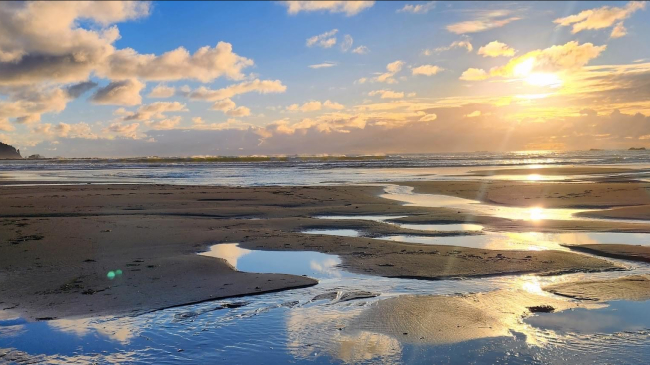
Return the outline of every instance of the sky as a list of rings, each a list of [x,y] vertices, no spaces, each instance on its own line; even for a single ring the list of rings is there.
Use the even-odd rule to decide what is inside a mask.
[[[650,10],[645,2],[376,2],[372,1],[216,2],[0,2],[0,141],[19,147],[23,155],[78,157],[376,154],[533,150],[625,149],[650,145]]]

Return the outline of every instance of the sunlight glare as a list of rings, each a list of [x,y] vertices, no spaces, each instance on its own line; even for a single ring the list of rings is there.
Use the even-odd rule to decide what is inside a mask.
[[[532,73],[525,78],[525,81],[529,84],[535,86],[546,86],[555,88],[561,86],[563,82],[556,74],[550,73]]]
[[[530,219],[536,221],[538,221],[544,219],[544,209],[539,207],[535,207],[530,209]]]

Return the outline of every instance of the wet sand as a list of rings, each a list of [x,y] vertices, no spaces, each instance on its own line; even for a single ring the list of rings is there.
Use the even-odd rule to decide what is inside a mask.
[[[646,275],[635,275],[609,280],[586,281],[562,283],[545,287],[544,290],[559,295],[571,298],[583,300],[603,301],[618,300],[633,300],[637,301],[650,299],[650,277]]]
[[[449,296],[438,295],[426,296],[401,296],[380,301],[375,303],[352,322],[346,330],[350,332],[365,331],[384,334],[408,343],[448,344],[489,337],[512,336],[511,331],[521,328],[521,317],[531,314],[531,309],[536,307],[547,308],[557,311],[584,306],[586,305],[534,294],[521,290],[498,290],[486,293]]]
[[[566,183],[506,181],[430,181],[428,182],[410,182],[404,185],[413,186],[416,193],[449,195],[493,204],[520,207],[567,208],[579,209],[584,208],[595,208],[602,209],[626,206],[637,206],[639,210],[650,212],[650,184],[639,182]],[[624,214],[618,218],[628,218]]]
[[[608,167],[570,166],[563,166],[561,167],[551,167],[529,168],[514,168],[492,169],[485,169],[469,171],[467,175],[474,176],[517,175],[550,175],[554,176],[577,175],[617,174],[622,173],[632,173],[637,172],[640,170],[626,168]]]
[[[569,245],[565,246],[573,250],[601,256],[627,260],[633,261],[650,262],[650,247],[646,246],[622,244],[585,244],[583,245]]]
[[[570,252],[496,251],[449,246],[420,245],[358,237],[342,237],[302,234],[302,230],[319,226],[347,226],[363,230],[370,234],[410,234],[414,231],[379,222],[344,221],[323,221],[311,217],[326,214],[426,214],[437,211],[432,208],[406,207],[378,196],[382,191],[380,187],[346,186],[314,187],[260,187],[250,188],[149,185],[82,185],[78,186],[2,186],[0,191],[3,207],[0,217],[0,308],[17,312],[29,319],[40,319],[113,314],[133,314],[208,300],[315,285],[316,281],[306,277],[272,274],[252,274],[237,272],[223,260],[196,255],[213,244],[238,242],[243,248],[273,250],[306,250],[340,255],[345,270],[373,275],[434,280],[452,278],[535,273],[550,275],[569,272],[615,270],[622,268],[608,261]]]

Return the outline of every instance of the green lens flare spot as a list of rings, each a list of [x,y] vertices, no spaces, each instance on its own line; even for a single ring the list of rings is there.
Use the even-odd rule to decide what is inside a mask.
[[[123,271],[122,273],[122,270],[119,269],[115,271],[115,274],[118,275],[122,275]]]
[[[109,271],[107,274],[107,278],[110,280],[114,279],[116,275],[117,274],[113,271]]]

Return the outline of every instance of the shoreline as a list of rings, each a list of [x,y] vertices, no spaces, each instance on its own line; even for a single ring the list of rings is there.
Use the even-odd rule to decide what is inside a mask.
[[[380,240],[364,237],[345,237],[304,234],[300,230],[316,227],[359,228],[370,234],[413,234],[445,237],[456,233],[411,230],[384,223],[353,220],[341,221],[311,218],[322,214],[353,215],[418,215],[443,214],[450,221],[465,215],[438,208],[412,207],[379,197],[381,187],[352,185],[320,186],[223,187],[144,184],[140,185],[102,185],[6,186],[0,189],[0,196],[7,204],[0,221],[0,270],[0,300],[26,318],[63,317],[90,317],[106,314],[131,314],[213,300],[315,285],[318,281],[300,276],[277,274],[255,274],[236,271],[223,260],[201,257],[195,254],[213,244],[235,242],[248,249],[265,250],[310,251],[339,255],[344,270],[370,275],[431,280],[525,274],[556,275],[564,273],[621,270],[620,266],[605,260],[581,254],[561,251],[525,251],[480,249],[445,245],[426,245]],[[106,272],[118,268],[124,271],[123,277],[112,280],[106,279]],[[449,181],[451,187],[459,182]],[[609,223],[611,228],[621,224]]]

